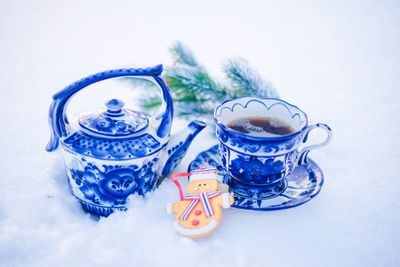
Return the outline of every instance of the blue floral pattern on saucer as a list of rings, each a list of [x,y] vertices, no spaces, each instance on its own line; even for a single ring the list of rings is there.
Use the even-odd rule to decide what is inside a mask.
[[[216,168],[223,177],[222,182],[228,184],[231,192],[233,192],[235,200],[233,207],[242,209],[260,211],[277,210],[290,208],[298,206],[307,202],[316,196],[320,191],[322,187],[324,179],[322,171],[318,165],[310,159],[308,164],[296,166],[294,170],[286,179],[282,181],[280,186],[275,185],[271,187],[246,183],[240,181],[228,175],[221,165],[218,153],[218,145],[216,145],[200,153],[199,153],[189,166],[188,171],[200,168],[207,168],[212,167]],[[242,162],[246,168],[258,167],[257,163]],[[284,190],[280,195],[276,196],[276,190],[280,190],[279,186]]]

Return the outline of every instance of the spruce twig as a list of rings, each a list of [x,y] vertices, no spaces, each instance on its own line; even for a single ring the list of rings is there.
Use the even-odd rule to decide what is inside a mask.
[[[229,85],[221,83],[211,77],[207,70],[198,62],[191,50],[180,42],[176,42],[170,50],[174,60],[174,65],[166,67],[163,76],[169,87],[172,95],[176,114],[181,117],[199,117],[212,119],[212,114],[214,107],[224,99],[243,96],[278,97],[275,88],[268,82],[264,81],[258,73],[253,69],[249,65],[244,59],[238,58],[229,60],[224,64],[223,69],[230,82]],[[139,99],[141,106],[147,110],[152,110],[158,108],[161,104],[161,97],[152,89],[154,86],[147,81],[143,82],[134,78],[125,78],[130,80],[132,84],[146,89],[146,93],[142,94]]]
[[[226,88],[211,78],[206,71],[197,67],[185,65],[176,65],[178,66],[166,68],[166,72],[165,77],[172,92],[174,100],[177,104],[175,105],[178,116],[195,116],[199,117],[212,112],[214,104],[226,97]]]
[[[276,90],[270,83],[263,80],[257,71],[250,67],[247,61],[241,58],[237,58],[235,59],[231,59],[226,62],[224,66],[224,71],[231,82],[232,87],[238,91],[238,94],[245,95],[249,95],[263,97],[278,97]]]
[[[200,66],[194,56],[194,55],[190,49],[184,45],[179,41],[178,41],[171,47],[170,51],[172,55],[175,62],[175,63],[195,67],[200,67]]]

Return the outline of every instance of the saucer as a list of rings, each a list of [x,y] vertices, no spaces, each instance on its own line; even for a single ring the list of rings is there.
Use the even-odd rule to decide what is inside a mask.
[[[279,196],[267,197],[271,195],[268,186],[255,185],[243,183],[227,174],[221,165],[219,160],[218,149],[218,144],[198,154],[194,160],[189,164],[188,171],[200,168],[208,168],[212,167],[217,169],[219,174],[223,176],[222,182],[230,186],[229,190],[234,193],[235,200],[233,207],[241,209],[260,211],[277,210],[291,208],[304,204],[316,196],[320,191],[323,185],[324,177],[321,169],[315,162],[310,159],[308,164],[297,166],[291,174],[286,179],[287,187]]]

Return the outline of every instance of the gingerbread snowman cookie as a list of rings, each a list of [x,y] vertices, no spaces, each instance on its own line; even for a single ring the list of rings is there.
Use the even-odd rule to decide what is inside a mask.
[[[190,173],[182,173],[176,174],[170,177],[177,186],[180,194],[181,201],[167,205],[167,212],[176,216],[176,220],[173,224],[174,229],[180,234],[192,238],[199,238],[207,236],[218,227],[222,219],[222,208],[228,208],[233,204],[234,200],[232,194],[228,193],[221,193],[216,169],[199,169],[193,171]],[[176,178],[180,176],[190,176],[189,184],[187,185],[186,194],[183,193],[180,185]]]

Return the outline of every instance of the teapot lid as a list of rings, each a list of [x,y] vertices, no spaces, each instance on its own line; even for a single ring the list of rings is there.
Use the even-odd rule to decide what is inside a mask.
[[[81,130],[87,134],[101,137],[110,138],[114,137],[123,138],[134,136],[146,129],[149,124],[148,116],[144,113],[122,108],[125,103],[115,98],[105,102],[107,109],[102,111],[96,111],[83,114],[79,116],[79,123]]]

